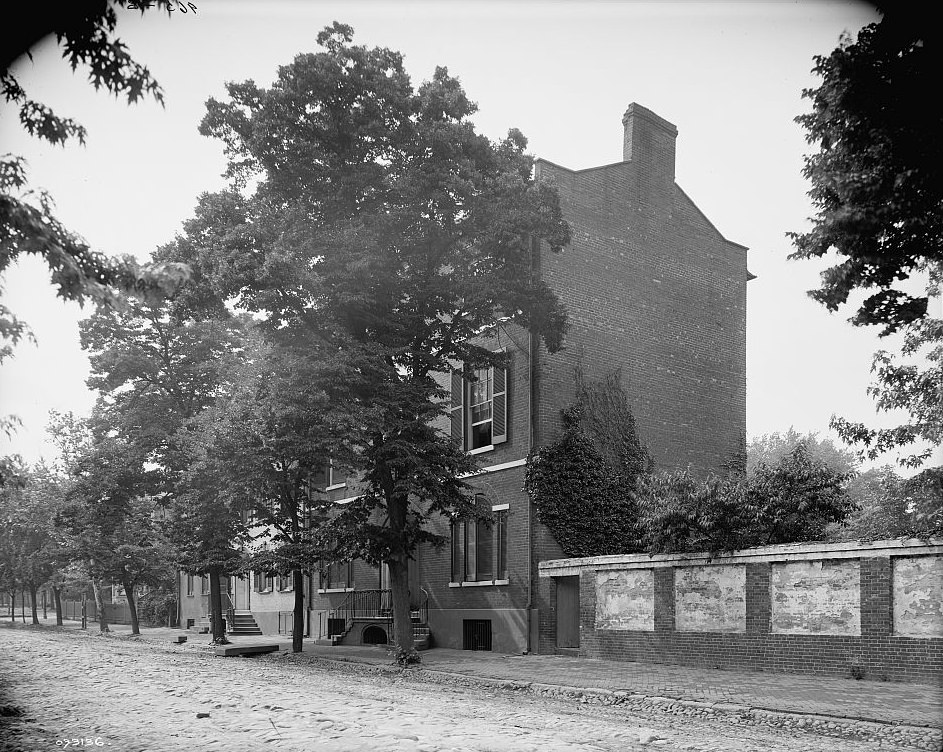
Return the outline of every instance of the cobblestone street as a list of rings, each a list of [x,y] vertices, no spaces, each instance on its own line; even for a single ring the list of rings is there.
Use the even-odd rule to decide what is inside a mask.
[[[185,644],[48,629],[0,628],[0,680],[6,688],[5,701],[24,712],[20,717],[0,717],[0,743],[6,751],[29,752],[100,745],[120,752],[198,750],[435,750],[638,750],[643,749],[723,751],[730,750],[853,750],[902,749],[890,739],[882,743],[820,736],[808,731],[738,725],[735,718],[696,718],[476,688],[426,683],[410,675],[350,673],[298,662],[283,654],[261,658],[216,658],[202,636]]]

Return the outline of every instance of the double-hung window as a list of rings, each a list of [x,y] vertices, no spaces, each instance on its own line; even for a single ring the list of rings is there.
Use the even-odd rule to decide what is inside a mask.
[[[353,587],[352,566],[352,562],[348,561],[344,562],[333,562],[325,563],[321,570],[321,577],[320,590],[324,591],[333,590],[345,590]]]
[[[342,469],[336,466],[331,459],[325,467],[312,475],[310,479],[310,484],[317,489],[324,491],[332,490],[345,487],[346,483],[345,475]]]
[[[452,372],[451,383],[451,434],[454,441],[465,450],[470,452],[483,451],[508,440],[508,366],[494,366],[475,369],[466,380],[458,370]]]
[[[451,581],[452,585],[473,583],[502,584],[508,583],[507,545],[508,504],[491,505],[491,519],[465,519],[453,520],[451,528],[451,552],[452,556]]]
[[[254,590],[257,592],[269,592],[273,590],[274,580],[274,575],[271,573],[257,572],[253,572],[254,582]]]

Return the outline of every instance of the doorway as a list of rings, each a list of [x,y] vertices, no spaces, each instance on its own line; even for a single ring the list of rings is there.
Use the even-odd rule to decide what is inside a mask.
[[[580,644],[580,598],[579,575],[554,578],[556,585],[556,647],[566,649],[578,649]]]
[[[250,588],[251,582],[250,578],[244,576],[234,577],[231,578],[229,591],[232,597],[234,609],[238,611],[246,611],[250,610]]]

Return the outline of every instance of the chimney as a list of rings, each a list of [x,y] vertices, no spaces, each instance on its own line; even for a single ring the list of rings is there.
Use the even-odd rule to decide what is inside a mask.
[[[635,162],[646,176],[657,182],[665,181],[669,186],[674,183],[675,173],[675,146],[678,132],[676,126],[633,101],[628,107],[623,117],[624,131],[624,151],[623,160]]]

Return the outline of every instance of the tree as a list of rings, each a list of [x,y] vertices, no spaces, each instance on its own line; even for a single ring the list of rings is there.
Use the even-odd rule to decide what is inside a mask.
[[[166,565],[161,553],[160,536],[150,521],[155,506],[146,498],[157,490],[157,475],[146,466],[146,455],[132,444],[115,437],[94,436],[70,462],[65,507],[58,512],[56,522],[65,535],[71,559],[81,565],[92,582],[99,613],[100,632],[107,632],[108,628],[102,596],[103,586],[113,582],[130,583],[129,604],[132,611],[132,626],[137,634],[137,615],[134,609],[133,586],[149,577],[152,570],[158,570]]]
[[[153,303],[132,301],[122,310],[99,310],[79,325],[82,348],[88,353],[91,372],[86,384],[99,393],[94,413],[94,428],[115,434],[134,444],[168,475],[181,470],[188,460],[178,446],[191,421],[213,402],[227,373],[238,363],[245,333],[241,319],[215,311],[217,315],[196,317],[173,296],[169,300]]]
[[[748,480],[746,492],[747,504],[754,516],[748,538],[749,545],[766,545],[802,541],[823,540],[828,524],[842,520],[851,512],[852,506],[845,493],[844,487],[850,476],[831,467],[825,462],[814,457],[804,443],[800,443],[772,467],[761,463]]]
[[[887,412],[903,410],[910,413],[909,420],[895,427],[872,429],[859,422],[852,422],[840,417],[833,417],[832,425],[846,443],[863,446],[862,453],[872,460],[896,448],[914,447],[909,455],[902,456],[899,461],[903,466],[918,467],[937,452],[943,443],[943,320],[927,317],[907,325],[902,348],[902,356],[926,355],[926,367],[902,361],[893,354],[883,350],[876,352],[871,371],[876,374],[876,381],[868,387],[868,393],[875,398],[878,411]]]
[[[217,515],[239,511],[206,498],[215,486],[206,479],[213,461],[194,439],[203,432],[202,414],[225,389],[225,385],[243,354],[244,322],[220,306],[203,305],[195,315],[192,298],[175,295],[160,303],[132,302],[123,310],[100,310],[81,325],[82,348],[88,351],[92,372],[87,384],[100,391],[92,421],[96,429],[123,440],[150,463],[154,471],[147,482],[159,481],[158,489],[162,499],[173,493],[177,498],[167,504],[172,510],[167,526],[184,528],[168,534],[183,547],[180,560],[189,570],[211,574],[211,611],[214,617],[213,641],[226,641],[219,577],[241,566],[241,559],[219,545],[218,536],[230,534],[234,523]],[[202,545],[192,537],[198,534],[209,536]],[[219,486],[226,477],[211,474]],[[189,504],[202,505],[203,509],[188,509]],[[213,551],[209,560],[201,555]],[[211,508],[217,516],[206,514]],[[198,488],[188,488],[192,481]]]
[[[637,497],[639,539],[641,548],[651,554],[706,551],[712,553],[734,550],[754,545],[751,535],[756,510],[750,509],[747,502],[747,482],[743,476],[731,475],[723,477],[710,473],[702,479],[687,468],[652,474],[640,479]]]
[[[943,535],[943,473],[938,469],[929,469],[906,479],[900,477],[890,465],[867,471],[849,481],[847,494],[857,506],[846,519],[829,527],[829,537],[838,540],[876,540],[905,537],[933,537]]]
[[[837,471],[816,457],[801,442],[771,465],[761,463],[747,476],[730,475],[724,478],[712,474],[700,479],[687,470],[675,470],[643,477],[639,485],[638,499],[643,546],[651,553],[693,551],[719,552],[757,546],[825,539],[829,525],[843,521],[855,507],[843,488],[850,476]]]
[[[240,516],[245,504],[244,498],[235,499],[226,492],[228,486],[225,465],[219,461],[208,444],[202,440],[207,434],[215,411],[205,410],[197,419],[197,423],[204,422],[204,428],[187,433],[189,463],[177,477],[176,488],[170,497],[169,514],[172,520],[168,534],[175,552],[178,566],[188,573],[208,576],[210,583],[210,622],[212,643],[228,644],[223,616],[221,578],[241,573],[245,570],[244,547],[249,541],[248,531]]]
[[[441,384],[458,361],[469,369],[501,360],[477,339],[506,323],[526,326],[554,352],[562,345],[565,313],[550,289],[532,273],[536,243],[558,250],[570,240],[553,188],[533,181],[533,161],[518,130],[496,144],[476,133],[469,119],[476,107],[444,67],[415,91],[396,51],[352,45],[351,27],[336,23],[317,36],[323,52],[298,55],[266,90],[251,82],[227,84],[229,102],[210,101],[200,132],[223,140],[234,189],[201,199],[197,228],[187,227],[189,255],[177,259],[198,268],[215,294],[261,316],[273,340],[304,330],[357,366],[356,403],[374,412],[355,442],[363,481],[359,500],[345,507],[335,528],[338,546],[374,564],[389,564],[396,644],[413,660],[406,566],[417,544],[445,540],[426,527],[432,517],[475,514],[474,503],[459,476],[474,467],[473,461],[432,424],[446,412]]]
[[[943,127],[943,106],[925,97],[943,63],[936,24],[909,5],[904,9],[883,8],[881,21],[862,28],[855,39],[846,36],[829,56],[816,56],[813,72],[822,78],[820,87],[802,92],[812,103],[812,112],[797,117],[810,144],[818,145],[819,152],[807,157],[803,173],[812,186],[809,194],[817,211],[809,231],[790,234],[796,249],[791,258],[820,258],[834,250],[843,260],[822,273],[822,287],[808,293],[832,311],[838,310],[855,290],[867,293],[851,320],[855,326],[880,325],[882,336],[899,331],[905,332],[904,354],[916,354],[925,346],[929,351],[929,368],[896,364],[887,352],[876,353],[873,368],[878,380],[868,391],[878,400],[879,411],[898,406],[911,413],[911,419],[895,429],[875,430],[835,417],[832,425],[847,443],[863,444],[872,458],[897,446],[908,446],[918,439],[940,446],[941,321],[928,315],[928,299],[938,295],[943,259],[943,182],[938,168],[943,152],[938,135]],[[929,277],[926,295],[903,291],[898,283],[916,274]],[[903,459],[904,465],[917,466],[931,454],[929,450]]]
[[[775,432],[751,438],[746,444],[747,460],[746,467],[747,473],[753,473],[759,465],[774,466],[790,453],[801,443],[810,457],[825,464],[835,472],[845,475],[853,474],[858,465],[858,457],[854,451],[837,446],[830,439],[818,437],[816,432],[801,434],[791,426],[786,432]]]
[[[38,624],[37,605],[37,591],[51,580],[56,572],[66,564],[61,554],[60,542],[56,536],[52,520],[62,501],[60,484],[50,468],[41,463],[33,467],[20,469],[21,483],[0,489],[0,572],[8,590],[19,589],[30,596],[33,624]]]
[[[350,411],[351,401],[344,391],[352,376],[343,363],[324,356],[313,358],[306,347],[301,353],[285,346],[275,348],[253,338],[247,363],[234,375],[232,392],[216,401],[204,440],[223,473],[217,492],[229,496],[233,505],[248,510],[257,525],[249,567],[256,571],[287,573],[292,577],[294,597],[292,638],[294,652],[302,652],[304,625],[304,574],[315,572],[325,554],[319,529],[327,517],[327,505],[317,481],[330,462],[338,468],[349,465],[355,455],[349,437],[357,435],[362,413]]]
[[[943,61],[937,35],[927,17],[907,11],[883,11],[883,19],[860,30],[855,41],[845,35],[830,56],[816,56],[813,72],[823,79],[819,88],[805,90],[802,96],[812,101],[812,112],[795,119],[806,129],[809,143],[819,145],[820,152],[807,157],[803,173],[812,185],[810,196],[817,211],[810,231],[790,234],[797,248],[792,258],[820,258],[833,249],[846,260],[822,273],[822,287],[809,295],[836,311],[854,289],[878,289],[861,303],[852,321],[856,325],[880,324],[884,335],[925,316],[928,298],[910,295],[893,288],[896,282],[943,260],[943,184],[937,167],[943,154],[937,135],[943,127],[943,107],[926,99]]]
[[[81,302],[89,299],[106,307],[118,304],[127,294],[160,299],[186,278],[187,268],[172,264],[140,266],[131,255],[113,259],[97,252],[55,218],[52,199],[47,193],[28,189],[25,159],[9,154],[0,158],[0,275],[22,254],[41,255],[49,268],[60,298]],[[74,139],[84,144],[86,130],[74,120],[56,115],[49,107],[31,99],[9,70],[14,60],[46,34],[55,34],[73,71],[80,65],[88,67],[90,83],[117,96],[124,95],[130,105],[148,94],[163,104],[163,92],[147,68],[135,61],[115,34],[117,19],[115,8],[104,0],[72,4],[58,13],[32,12],[24,7],[24,16],[4,34],[0,64],[0,89],[6,102],[18,108],[19,120],[29,134],[58,146]],[[0,304],[0,354],[9,354],[10,346],[29,334],[28,326],[4,306]],[[147,4],[169,12],[173,4],[167,0]],[[128,6],[127,0],[115,0],[116,6]]]

